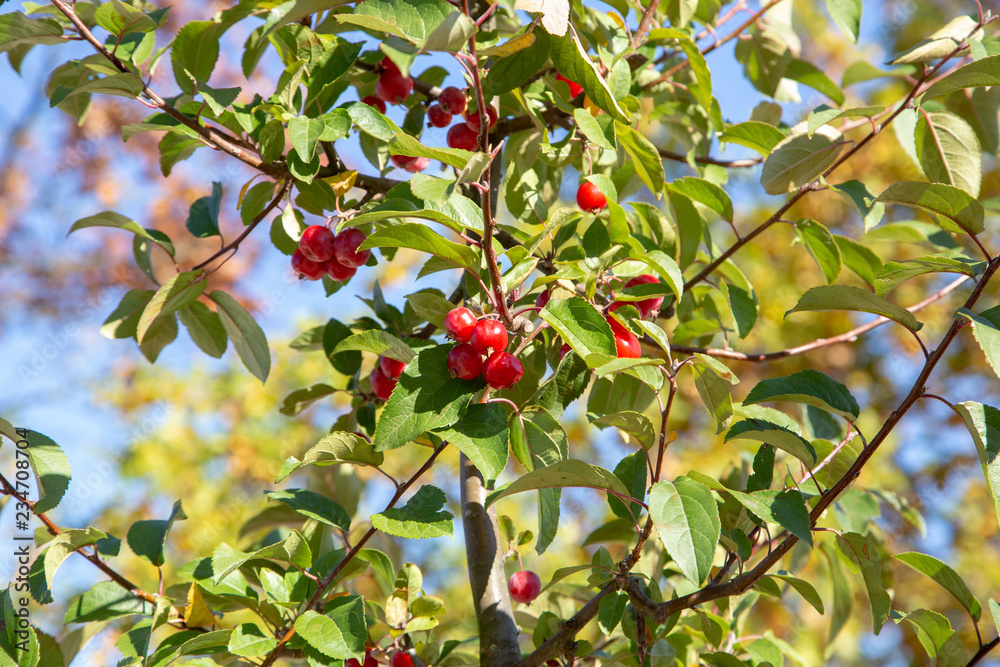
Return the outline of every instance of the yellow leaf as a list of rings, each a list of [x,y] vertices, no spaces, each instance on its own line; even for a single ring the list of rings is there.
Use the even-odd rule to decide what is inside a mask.
[[[668,435],[668,443],[672,443],[673,442],[678,438],[678,435],[676,431],[671,431]]]
[[[609,11],[605,13],[614,21],[618,24],[623,31],[626,30],[625,22],[617,12]]]
[[[334,191],[338,197],[344,196],[355,184],[357,176],[357,172],[352,170],[345,172],[323,179]]]
[[[244,184],[241,189],[239,194],[237,207],[239,210],[242,206],[242,202],[245,195],[250,186],[256,178],[263,174],[257,174]]]
[[[510,56],[533,45],[536,40],[536,38],[533,32],[526,32],[528,33],[513,37],[503,44],[477,51],[477,55],[481,57],[503,57]]]
[[[588,111],[594,116],[596,116],[600,113],[603,113],[603,110],[595,104],[593,102],[589,97],[590,96],[585,96],[583,103],[584,108]]]
[[[197,583],[193,583],[190,587],[187,598],[188,603],[184,612],[184,618],[185,624],[190,628],[214,626],[215,621],[214,617],[204,600]]]

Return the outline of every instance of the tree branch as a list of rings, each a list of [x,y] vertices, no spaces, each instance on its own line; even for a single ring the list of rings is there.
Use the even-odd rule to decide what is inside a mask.
[[[285,195],[290,188],[292,180],[288,179],[283,182],[277,193],[269,203],[246,227],[238,237],[215,253],[209,258],[195,266],[192,270],[197,270],[203,268],[221,256],[231,251],[235,251],[243,241],[254,229],[277,205]]]

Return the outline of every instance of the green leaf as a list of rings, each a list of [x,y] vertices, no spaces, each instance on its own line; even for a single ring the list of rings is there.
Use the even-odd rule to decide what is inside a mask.
[[[356,644],[352,639],[351,635],[345,632],[334,619],[311,610],[307,610],[295,620],[294,627],[297,635],[301,637],[307,644],[321,653],[329,657],[342,660],[353,659],[360,661],[364,659],[364,648],[358,649],[347,643]]]
[[[539,489],[577,487],[583,487],[609,491],[628,497],[628,490],[614,474],[603,468],[578,460],[569,459],[557,462],[545,467],[536,469],[523,475],[518,479],[495,490],[488,495],[484,506],[488,507],[500,499],[521,492]]]
[[[677,40],[688,61],[691,72],[696,78],[696,85],[689,84],[689,90],[707,114],[711,114],[713,98],[711,72],[704,55],[692,39],[676,28],[665,28],[658,31],[659,35]]]
[[[193,303],[204,291],[207,283],[201,270],[189,272],[183,272],[176,274],[156,292],[144,309],[137,325],[136,334],[137,340],[141,345],[156,319],[170,314]]]
[[[268,378],[271,362],[270,352],[264,332],[247,311],[230,295],[219,290],[215,290],[208,295],[218,306],[217,313],[244,366],[263,383]]]
[[[119,36],[129,33],[145,33],[157,30],[158,24],[149,15],[125,4],[119,0],[111,0],[111,2],[101,4],[94,13],[94,20],[97,25],[114,35]]]
[[[674,293],[675,297],[679,300],[683,294],[684,282],[681,270],[674,259],[661,250],[652,250],[645,253],[631,252],[630,256],[634,259],[646,263]],[[633,290],[638,288],[629,288]]]
[[[973,334],[979,344],[995,373],[1000,375],[1000,307],[993,307],[977,315],[966,309],[960,309],[956,315],[970,320],[972,324]]]
[[[104,211],[104,212],[78,220],[71,227],[67,235],[84,228],[95,227],[107,227],[123,229],[157,244],[173,257],[175,253],[173,244],[163,236],[154,234],[152,230],[144,229],[134,221],[122,215],[112,211]]]
[[[449,46],[459,49],[463,33],[460,29],[458,36],[453,38],[459,43],[449,44],[449,38],[454,28],[452,15],[455,11],[453,6],[445,0],[409,0],[403,4],[389,0],[376,0],[359,5],[349,14],[338,14],[334,17],[338,22],[356,25],[368,29],[390,34],[403,39],[420,48],[435,49],[442,49]],[[443,24],[446,28],[438,33]]]
[[[788,63],[784,73],[785,78],[796,81],[810,87],[828,97],[838,105],[842,105],[845,100],[843,92],[837,84],[833,81],[821,70],[809,62],[794,58]]]
[[[443,509],[447,500],[444,492],[436,487],[425,484],[418,490],[402,508],[392,508],[371,516],[372,527],[393,536],[415,539],[449,536],[453,535],[453,514]]]
[[[636,173],[647,187],[658,197],[663,188],[665,175],[661,158],[658,151],[651,141],[630,126],[616,121],[615,126],[615,133],[623,149],[632,160],[632,165],[635,169]]]
[[[51,591],[54,574],[67,557],[78,549],[91,545],[103,538],[108,537],[105,533],[93,528],[85,529],[71,529],[65,530],[48,542],[46,549],[39,557],[44,559],[44,576],[47,587]]]
[[[733,206],[729,196],[719,185],[701,178],[691,177],[685,177],[674,181],[669,185],[670,189],[684,195],[716,212],[724,219],[730,222],[734,220]]]
[[[242,566],[255,559],[274,560],[279,562],[293,565],[304,569],[310,567],[312,563],[312,556],[309,545],[297,531],[292,531],[288,537],[281,541],[249,553],[238,550],[223,542],[215,548],[211,561],[214,582],[217,586]]]
[[[766,522],[779,525],[809,545],[813,545],[809,513],[801,493],[796,490],[781,491],[777,489],[765,489],[748,494],[733,490],[728,491],[735,498],[748,510]]]
[[[600,601],[598,611],[598,625],[602,633],[609,635],[613,632],[621,621],[629,602],[628,594],[624,592],[618,591],[605,596]]]
[[[779,579],[787,583],[793,588],[811,605],[812,605],[820,615],[825,614],[824,605],[821,598],[813,586],[807,582],[803,580],[780,571],[775,574],[769,576],[775,579]]]
[[[360,249],[377,248],[408,248],[428,253],[440,257],[460,268],[467,269],[475,273],[479,265],[479,257],[475,250],[467,246],[458,244],[445,239],[426,225],[411,223],[403,223],[382,228],[367,237]]]
[[[437,432],[438,436],[455,446],[481,471],[488,482],[497,479],[506,466],[508,455],[508,443],[507,412],[497,403],[470,405],[466,414],[462,419],[449,429]]]
[[[841,270],[842,264],[840,249],[833,236],[825,226],[813,220],[802,219],[795,222],[796,230],[800,239],[823,273],[827,283],[832,283],[838,276]]]
[[[860,23],[862,15],[862,8],[863,4],[862,0],[826,0],[826,6],[831,16],[836,24],[852,43],[857,43],[860,29]]]
[[[63,28],[57,21],[49,19],[30,19],[21,12],[11,12],[0,15],[0,52],[10,52],[16,49],[38,44],[45,45],[52,45],[64,43],[62,36],[64,32]]]
[[[912,625],[919,641],[936,667],[964,667],[968,658],[968,653],[958,633],[952,628],[949,620],[939,613],[925,609],[918,609],[906,615],[903,620]]]
[[[153,610],[153,605],[137,597],[114,582],[108,581],[101,581],[82,594],[70,603],[64,619],[64,624],[77,623],[86,623],[109,620],[132,615],[150,615]]]
[[[838,131],[828,126],[820,127],[811,137],[806,134],[793,134],[779,142],[765,160],[761,175],[761,183],[768,194],[778,195],[793,191],[811,182],[819,176],[836,161],[843,147],[842,137]]]
[[[300,461],[294,457],[289,457],[283,465],[274,483],[280,482],[293,472],[302,466],[313,465],[321,467],[344,463],[369,466],[379,466],[383,463],[384,457],[382,453],[374,451],[371,444],[361,436],[351,433],[338,431],[329,434],[324,437],[315,445],[308,450]]]
[[[969,261],[964,261],[948,255],[932,255],[899,262],[891,261],[885,263],[874,280],[874,287],[878,296],[883,297],[893,290],[898,285],[916,276],[937,272],[954,273],[970,276],[975,276],[977,272],[976,264]]]
[[[955,186],[975,197],[979,196],[982,179],[982,150],[975,131],[970,124],[951,112],[924,112],[919,115],[915,136],[916,151],[924,172],[930,180]]]
[[[182,508],[180,499],[174,503],[172,512],[167,520],[143,520],[137,521],[128,529],[127,540],[130,549],[137,555],[158,567],[164,565],[164,542],[169,531],[175,521],[187,518]]]
[[[486,75],[482,80],[483,92],[486,99],[490,99],[511,91],[523,85],[544,66],[548,59],[551,47],[548,33],[544,31],[531,31],[534,38],[533,43],[513,54],[496,58],[489,68]],[[511,41],[525,38],[525,33],[511,38]],[[482,56],[482,49],[478,52]]]
[[[721,524],[717,504],[708,486],[682,475],[672,482],[662,481],[651,486],[649,501],[649,513],[668,553],[688,580],[696,586],[700,585],[708,575],[721,534]]]
[[[1000,55],[995,55],[976,60],[953,71],[936,82],[922,94],[923,100],[929,100],[959,90],[974,87],[983,87],[1000,85]]]
[[[254,657],[266,655],[277,646],[277,640],[272,636],[266,636],[258,626],[252,623],[242,623],[234,629],[227,648],[232,654],[242,657]]]
[[[955,410],[963,420],[973,438],[984,474],[991,493],[998,520],[1000,520],[1000,410],[991,406],[972,401],[955,404]]]
[[[269,499],[281,502],[304,516],[311,518],[330,526],[339,528],[345,531],[350,531],[351,518],[343,507],[334,501],[318,493],[305,489],[288,489],[277,491],[269,491],[265,492]]]
[[[283,400],[279,412],[287,416],[293,416],[297,415],[317,401],[325,397],[333,394],[336,390],[332,387],[324,383],[317,383],[317,384],[291,392]]]
[[[197,238],[206,238],[212,236],[219,236],[219,216],[223,192],[221,182],[213,182],[212,195],[199,198],[191,205],[185,227]]]
[[[212,311],[203,303],[196,301],[178,311],[179,319],[185,326],[192,339],[202,351],[214,358],[221,358],[227,346],[228,339],[220,317],[217,313]]]
[[[807,369],[785,377],[765,379],[758,383],[744,400],[743,405],[750,405],[767,401],[782,401],[810,405],[843,417],[852,422],[858,418],[860,409],[857,402],[844,385],[816,370]]]
[[[734,143],[752,149],[764,157],[768,156],[774,148],[778,144],[787,136],[775,126],[759,121],[747,121],[742,123],[728,126],[719,136],[719,141],[723,143]]]
[[[596,416],[590,415],[592,424],[603,426],[613,426],[634,439],[635,443],[648,450],[653,446],[655,434],[653,426],[650,420],[646,415],[632,411],[624,411]]]
[[[21,434],[29,443],[28,451],[30,464],[35,475],[39,497],[33,509],[35,514],[49,512],[59,504],[69,486],[71,475],[69,460],[58,444],[46,436],[34,430],[26,429]]]
[[[425,292],[417,292],[406,296],[407,301],[415,313],[440,329],[444,329],[444,319],[448,312],[455,308],[455,305],[442,296],[434,292],[427,291]]]
[[[130,98],[135,97],[141,93],[144,87],[142,80],[132,73],[118,73],[96,79],[72,88],[58,86],[50,98],[50,106],[56,106],[69,98],[83,94],[102,94]]]
[[[551,36],[551,59],[556,68],[564,77],[581,85],[591,101],[608,114],[616,121],[625,124],[632,122],[630,116],[618,103],[606,82],[602,77],[577,36],[575,30],[569,30],[565,36]],[[622,133],[616,131],[620,139]]]
[[[197,91],[202,97],[212,111],[217,116],[222,116],[226,109],[234,103],[242,91],[242,87],[214,88],[200,80],[196,80],[196,84]],[[189,71],[189,76],[193,76]]]
[[[882,583],[882,569],[878,547],[870,538],[856,533],[836,534],[836,545],[838,554],[847,565],[856,573],[860,569],[868,592],[874,632],[877,636],[888,617],[891,609],[891,600]]]
[[[172,313],[155,320],[139,347],[140,350],[150,363],[154,363],[162,350],[176,339],[178,332],[177,317]]]
[[[435,346],[421,350],[405,368],[378,421],[373,440],[375,450],[379,452],[400,447],[425,432],[454,424],[459,420],[474,393],[484,385],[479,379],[469,381],[451,378],[447,365],[448,346]]]
[[[717,435],[726,429],[733,415],[733,406],[730,386],[712,365],[703,362],[696,363],[691,366],[695,375],[696,388],[709,414],[715,422]]]
[[[399,132],[393,137],[388,146],[390,154],[414,157],[426,157],[454,167],[460,171],[465,168],[476,153],[462,149],[444,148],[431,148],[425,146],[412,136],[403,132]]]
[[[897,322],[912,331],[917,331],[923,326],[909,310],[893,304],[860,287],[840,285],[828,285],[810,288],[802,295],[795,307],[787,311],[786,315],[795,312],[843,310],[872,313]]]
[[[416,353],[403,341],[387,332],[378,330],[368,330],[348,337],[339,342],[330,354],[337,354],[344,351],[355,350],[365,351],[384,356],[407,363],[415,357]]]
[[[1000,633],[1000,606],[994,600],[990,599],[989,602],[989,606],[993,617],[994,623]]]
[[[941,183],[907,182],[899,182],[890,186],[878,197],[878,201],[902,205],[926,211],[934,215],[936,221],[943,229],[957,233],[978,234],[984,230],[985,211],[981,203],[968,193],[953,186]]]
[[[769,26],[758,23],[737,41],[735,52],[736,60],[743,64],[744,73],[757,90],[770,97],[775,97],[788,65],[793,60],[793,55],[785,38],[779,31]]]
[[[811,443],[798,434],[783,426],[760,419],[746,419],[737,423],[726,433],[725,440],[727,442],[732,439],[746,439],[758,441],[782,450],[794,456],[811,467],[817,464],[816,453]]]
[[[894,555],[893,558],[901,562],[932,579],[952,595],[966,610],[975,621],[979,621],[982,611],[981,604],[969,589],[962,578],[949,566],[935,557],[917,552],[907,552]]]
[[[953,53],[966,38],[978,31],[976,20],[971,16],[964,14],[953,19],[947,24],[928,37],[895,58],[888,64],[895,65],[919,62],[925,62],[945,57]]]
[[[877,274],[883,269],[882,259],[866,246],[849,238],[838,235],[833,236],[838,246],[843,263],[868,284],[874,286]]]
[[[191,21],[180,29],[174,39],[171,50],[171,64],[176,82],[183,92],[190,94],[196,93],[194,82],[188,71],[198,80],[208,82],[214,69],[219,53],[219,39],[221,35],[221,25],[212,21]]]
[[[575,296],[568,299],[552,299],[539,314],[581,358],[586,359],[593,354],[617,356],[611,328],[603,316],[585,299]]]
[[[628,489],[631,496],[637,498],[644,498],[646,492],[647,476],[647,461],[645,452],[636,451],[622,459],[616,467],[614,473]],[[631,520],[638,517],[643,509],[638,503],[630,502],[628,504],[609,494],[607,500],[613,513],[620,518]]]

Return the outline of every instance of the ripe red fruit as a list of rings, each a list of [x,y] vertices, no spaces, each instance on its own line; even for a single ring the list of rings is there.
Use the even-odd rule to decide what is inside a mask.
[[[405,167],[405,170],[411,173],[417,173],[422,171],[428,167],[430,163],[430,158],[426,157],[417,157]]]
[[[413,667],[413,662],[411,656],[407,653],[403,651],[396,651],[390,659],[390,667]]]
[[[614,331],[614,337],[617,355],[620,358],[639,358],[641,353],[641,348],[637,337],[629,331]]]
[[[523,368],[521,362],[511,354],[504,351],[496,351],[488,358],[484,365],[483,376],[488,385],[495,389],[506,389],[511,387],[519,381],[523,374]]]
[[[612,330],[616,334],[623,334],[628,332],[628,329],[620,323],[614,318],[606,314],[605,318]]]
[[[377,667],[378,663],[371,654],[371,649],[366,649],[363,667]],[[351,658],[345,662],[345,667],[362,667],[362,664],[355,659]]]
[[[397,381],[383,373],[377,365],[370,374],[369,379],[372,389],[376,396],[383,400],[388,400],[397,383]]]
[[[450,128],[447,134],[447,144],[450,148],[474,151],[478,148],[478,133],[470,128],[466,123],[459,123]]]
[[[320,279],[324,273],[324,264],[321,262],[316,262],[306,257],[299,248],[292,254],[291,264],[293,271],[301,278],[314,281]]]
[[[379,363],[379,367],[383,374],[391,378],[396,379],[399,377],[407,365],[407,363],[380,354]]]
[[[427,111],[427,117],[429,126],[437,127],[441,128],[446,127],[452,122],[452,115],[443,109],[440,104],[432,104]]]
[[[391,73],[399,74],[401,73],[397,65],[386,55],[380,62],[379,66],[381,69],[380,74]]]
[[[569,352],[570,352],[572,348],[571,347],[568,343],[565,343],[561,346],[560,351],[560,360]]]
[[[483,365],[483,361],[481,356],[470,343],[461,343],[452,348],[448,355],[447,364],[449,371],[452,376],[465,380],[471,380],[476,378],[482,373]]]
[[[381,100],[388,103],[396,104],[400,104],[412,93],[413,87],[413,83],[411,78],[407,76],[403,76],[397,69],[395,72],[389,70],[382,74],[376,84],[375,91],[375,95]]]
[[[470,342],[477,352],[486,355],[488,350],[497,351],[501,351],[505,349],[508,342],[508,334],[503,324],[497,320],[487,319],[483,319],[477,323],[471,335]]]
[[[481,128],[481,121],[479,111],[470,109],[465,112],[464,116],[467,126],[478,135]],[[491,106],[487,105],[486,108],[489,125],[491,129],[496,125],[498,118],[497,111]]]
[[[581,85],[575,82],[568,79],[561,74],[557,74],[556,78],[568,84],[571,98],[575,98],[584,91]]]
[[[444,323],[446,332],[449,338],[453,339],[460,343],[468,343],[477,324],[476,318],[470,309],[462,307],[452,309],[446,316]]]
[[[384,114],[386,111],[386,106],[384,102],[377,97],[373,95],[362,97],[361,102],[362,102],[377,109]]]
[[[352,278],[356,274],[357,268],[351,267],[341,264],[337,259],[335,255],[322,264],[325,272],[331,279],[338,282],[342,281],[346,281]]]
[[[522,570],[513,574],[509,579],[508,584],[508,589],[511,596],[516,602],[525,603],[531,603],[539,595],[541,588],[541,581],[537,574],[531,571],[526,571]]]
[[[407,156],[403,155],[394,155],[389,158],[394,166],[401,169],[407,169],[411,163],[417,159],[416,157]]]
[[[550,297],[550,291],[546,290],[541,292],[536,299],[535,304],[535,308],[544,308],[549,301]]]
[[[334,245],[334,260],[345,266],[355,268],[364,265],[370,257],[371,253],[370,248],[358,252],[358,248],[368,236],[356,228],[349,228],[337,235]]]
[[[580,185],[576,196],[576,200],[579,207],[584,210],[596,213],[607,207],[607,200],[605,196],[595,184],[588,180]]]
[[[306,258],[316,262],[323,262],[330,258],[333,254],[333,247],[335,239],[334,233],[327,227],[320,225],[311,225],[304,230],[300,239],[298,248]]]
[[[643,318],[648,318],[658,313],[665,297],[655,297],[632,303],[640,312]],[[649,273],[631,278],[625,285],[626,288],[644,284],[659,283],[659,279]]]
[[[466,110],[467,104],[467,98],[465,92],[456,87],[452,86],[443,90],[438,97],[438,101],[443,111],[449,114],[456,115],[462,114]]]

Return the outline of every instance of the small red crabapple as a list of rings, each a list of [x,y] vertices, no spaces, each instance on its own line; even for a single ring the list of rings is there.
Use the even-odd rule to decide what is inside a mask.
[[[465,92],[455,86],[451,86],[443,90],[438,97],[438,101],[443,111],[449,114],[456,115],[463,114],[467,106],[468,101]]]
[[[511,387],[519,381],[523,374],[523,368],[521,362],[511,354],[504,351],[494,352],[487,360],[483,369],[483,376],[488,385],[494,389],[506,389]]]
[[[508,584],[508,589],[511,596],[516,602],[527,604],[535,600],[539,594],[541,589],[541,581],[537,574],[532,571],[526,571],[522,570],[514,573],[509,579]]]
[[[323,263],[323,268],[325,272],[333,281],[338,282],[350,280],[356,273],[357,269],[354,267],[347,266],[340,263],[335,256]]]
[[[508,341],[508,334],[503,324],[497,320],[487,319],[483,319],[477,323],[471,335],[470,341],[473,347],[481,354],[486,354],[489,350],[496,351],[500,351],[506,348]]]
[[[417,173],[422,171],[428,167],[430,163],[430,158],[426,157],[417,157],[405,167],[405,170],[411,173]]]
[[[377,667],[378,663],[371,654],[371,648],[366,648],[364,661],[363,665],[356,660],[352,658],[345,661],[345,667]]]
[[[292,254],[291,264],[293,271],[301,278],[314,281],[321,279],[324,272],[324,264],[321,262],[316,262],[306,257],[299,248]]]
[[[560,349],[560,361],[568,353],[572,350],[571,346],[567,343],[564,343]]]
[[[396,379],[400,376],[407,365],[407,363],[380,354],[379,361],[379,368],[385,375],[391,378]]]
[[[620,358],[631,358],[636,359],[640,357],[641,353],[641,348],[637,337],[628,330],[623,332],[615,332],[614,337],[617,355]]]
[[[391,73],[399,74],[401,73],[397,65],[387,56],[386,56],[379,62],[380,74]]]
[[[458,123],[450,128],[446,136],[447,144],[450,148],[474,151],[478,148],[478,134],[468,127],[467,123]]]
[[[545,307],[549,301],[550,297],[550,293],[549,290],[545,290],[538,295],[535,302],[535,307],[540,309]]]
[[[370,257],[372,251],[368,249],[359,251],[358,247],[366,240],[367,234],[356,228],[349,228],[337,235],[334,246],[334,258],[342,265],[355,268],[364,265]]]
[[[452,122],[452,114],[447,113],[441,106],[440,104],[432,104],[427,111],[427,117],[429,126],[437,127],[441,128],[446,127]]]
[[[605,196],[595,184],[589,181],[585,181],[579,187],[576,197],[577,204],[582,209],[589,212],[596,213],[607,207],[607,200]]]
[[[304,230],[299,242],[299,249],[306,258],[316,262],[324,262],[332,256],[335,237],[334,233],[327,227],[322,225],[311,225]]]
[[[402,75],[398,70],[394,72],[387,71],[381,75],[376,84],[375,91],[375,95],[381,100],[388,103],[396,104],[400,104],[412,93],[413,87],[412,78]]]
[[[377,365],[370,374],[369,379],[373,393],[380,399],[387,401],[396,385],[397,381],[384,374]]]
[[[370,95],[362,98],[361,101],[362,102],[377,109],[384,114],[386,111],[386,104],[380,99],[374,95]]]
[[[658,313],[665,297],[660,296],[632,303],[640,312],[644,319],[654,316]],[[660,283],[659,279],[652,275],[648,274],[642,274],[631,279],[625,284],[625,288],[633,287],[638,285],[647,284]]]
[[[476,378],[482,373],[483,365],[483,361],[481,356],[470,343],[460,343],[451,349],[448,355],[447,364],[450,374],[454,377],[465,380],[471,380]]]
[[[568,85],[570,93],[570,97],[574,99],[584,90],[581,85],[575,82],[568,79],[561,74],[557,74],[556,78],[559,80],[564,82]]]
[[[479,111],[470,109],[465,112],[464,116],[467,126],[474,132],[478,134],[481,128],[481,121]],[[498,118],[497,111],[491,106],[487,104],[486,108],[489,125],[491,129],[496,125]]]
[[[411,163],[418,158],[402,155],[394,155],[390,157],[390,159],[394,166],[401,169],[407,169]]]
[[[468,343],[477,324],[476,318],[470,309],[462,307],[452,309],[446,316],[444,322],[446,334],[451,338],[460,343]]]
[[[390,659],[390,667],[413,667],[413,662],[410,655],[404,651],[398,651],[394,653]]]

